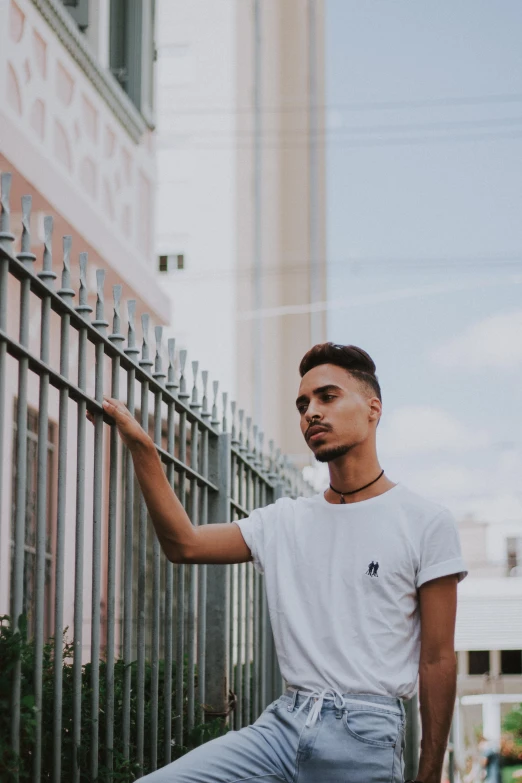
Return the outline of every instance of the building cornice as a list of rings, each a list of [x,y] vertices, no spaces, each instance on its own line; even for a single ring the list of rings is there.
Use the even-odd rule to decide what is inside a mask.
[[[107,104],[112,112],[128,133],[134,142],[138,143],[145,130],[150,126],[125,93],[115,78],[108,70],[101,68],[84,35],[80,32],[72,18],[59,0],[31,0],[38,10],[97,91]]]

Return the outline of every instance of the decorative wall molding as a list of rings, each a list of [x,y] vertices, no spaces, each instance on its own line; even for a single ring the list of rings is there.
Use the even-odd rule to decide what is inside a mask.
[[[147,122],[128,97],[112,74],[108,71],[101,68],[85,37],[78,29],[74,21],[63,5],[60,0],[30,0],[41,14],[67,50],[80,67],[135,143],[138,143],[145,130],[154,126]]]

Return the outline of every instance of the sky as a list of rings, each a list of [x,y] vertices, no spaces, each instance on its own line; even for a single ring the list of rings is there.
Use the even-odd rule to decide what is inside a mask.
[[[378,431],[378,454],[388,477],[448,506],[460,517],[466,514],[493,521],[522,520],[522,45],[522,4],[517,0],[465,0],[430,3],[327,0],[326,35],[326,103],[328,314],[328,340],[363,347],[374,358],[383,393],[383,415]]]

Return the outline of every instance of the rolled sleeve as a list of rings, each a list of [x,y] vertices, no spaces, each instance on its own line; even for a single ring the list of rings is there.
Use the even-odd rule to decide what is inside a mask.
[[[460,541],[455,519],[449,510],[445,509],[429,524],[422,539],[420,557],[420,568],[417,574],[416,583],[417,588],[427,582],[441,577],[455,574],[459,582],[463,580],[468,573],[466,565],[462,557]]]
[[[264,573],[265,535],[264,523],[266,518],[266,509],[255,509],[248,517],[235,521],[239,527],[246,544],[250,550],[254,567],[262,574]]]

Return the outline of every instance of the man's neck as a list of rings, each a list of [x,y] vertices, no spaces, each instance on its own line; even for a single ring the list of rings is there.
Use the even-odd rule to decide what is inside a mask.
[[[382,494],[395,486],[384,474],[376,481],[375,480],[382,471],[377,458],[371,460],[366,464],[354,464],[345,458],[340,465],[341,460],[329,463],[330,484],[338,493],[329,488],[325,493],[325,498],[328,502],[336,504],[341,503],[341,492],[346,504],[368,499]]]

